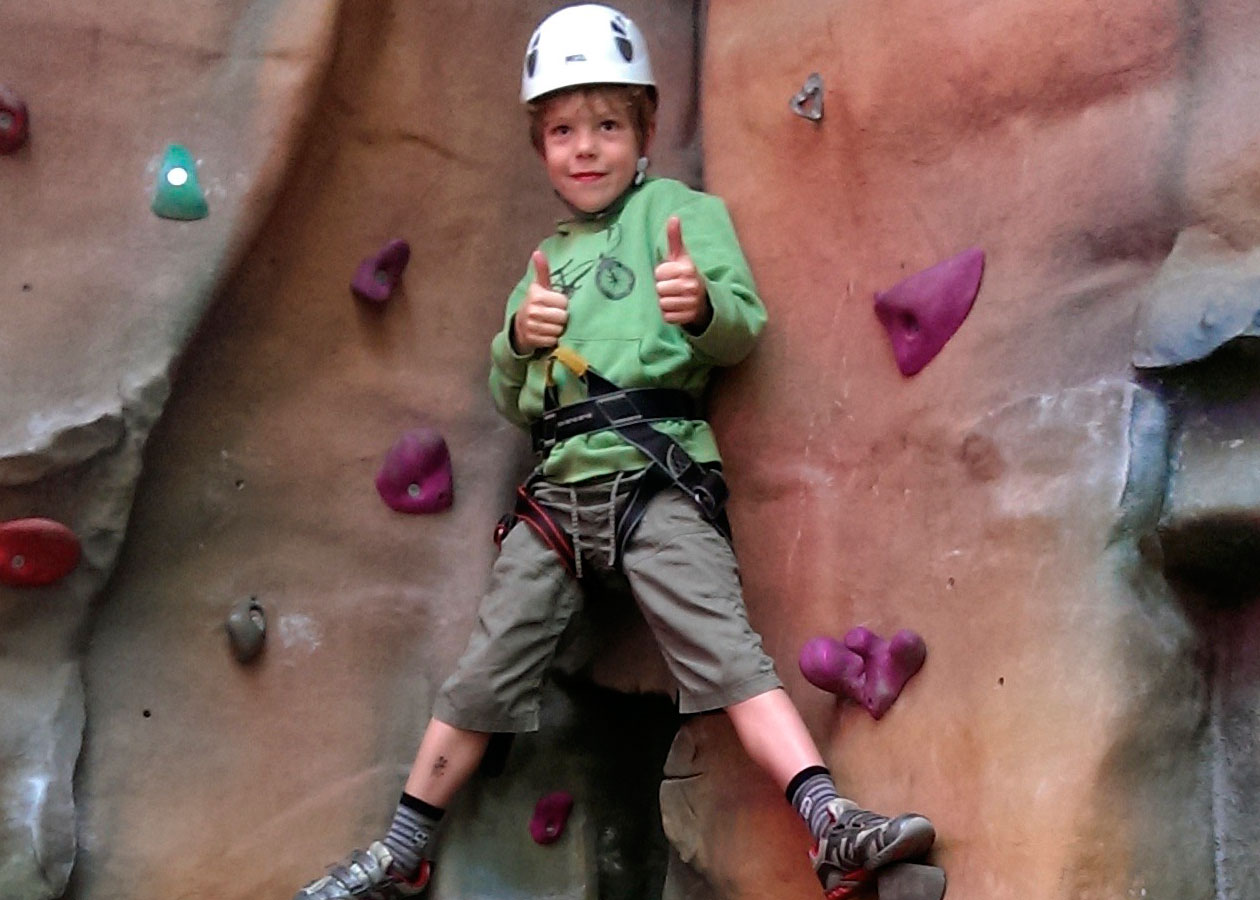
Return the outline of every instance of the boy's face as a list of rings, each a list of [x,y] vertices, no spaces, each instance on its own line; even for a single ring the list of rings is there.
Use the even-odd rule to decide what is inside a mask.
[[[629,187],[634,178],[640,150],[628,109],[623,105],[596,94],[570,93],[548,100],[543,113],[543,161],[553,187],[572,206],[586,213],[595,213],[608,207]]]

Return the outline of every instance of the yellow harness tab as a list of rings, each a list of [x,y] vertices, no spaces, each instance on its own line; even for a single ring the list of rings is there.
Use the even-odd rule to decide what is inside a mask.
[[[552,359],[561,363],[575,375],[581,377],[585,375],[589,364],[577,351],[565,346],[558,346],[549,354]]]

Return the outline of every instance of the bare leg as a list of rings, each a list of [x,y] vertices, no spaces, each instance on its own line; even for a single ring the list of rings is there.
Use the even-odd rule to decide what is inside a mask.
[[[405,792],[438,808],[446,808],[456,793],[474,772],[484,754],[490,737],[489,733],[464,730],[435,719],[430,719],[405,785]]]
[[[751,758],[769,774],[781,790],[786,789],[792,778],[808,767],[824,765],[819,751],[790,697],[781,688],[771,690],[726,708],[740,741]]]

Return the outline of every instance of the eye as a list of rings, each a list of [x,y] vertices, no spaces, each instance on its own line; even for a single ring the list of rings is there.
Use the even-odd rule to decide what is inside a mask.
[[[557,124],[552,126],[548,130],[549,134],[556,137],[563,137],[568,135],[571,131],[571,127],[566,124]]]
[[[621,122],[615,119],[605,119],[600,124],[601,131],[610,132],[614,132],[620,130],[622,126]]]

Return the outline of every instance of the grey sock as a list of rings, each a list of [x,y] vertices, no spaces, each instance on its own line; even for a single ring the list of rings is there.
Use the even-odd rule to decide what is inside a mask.
[[[414,878],[418,871],[422,860],[426,857],[425,851],[429,844],[444,812],[405,794],[397,808],[388,832],[382,841],[394,857],[394,865],[406,878]]]
[[[830,772],[821,766],[805,770],[794,778],[789,788],[788,798],[798,813],[805,821],[812,835],[817,839],[821,839],[831,827],[832,821],[825,805],[839,796]],[[842,801],[842,809],[853,805],[848,801]]]

